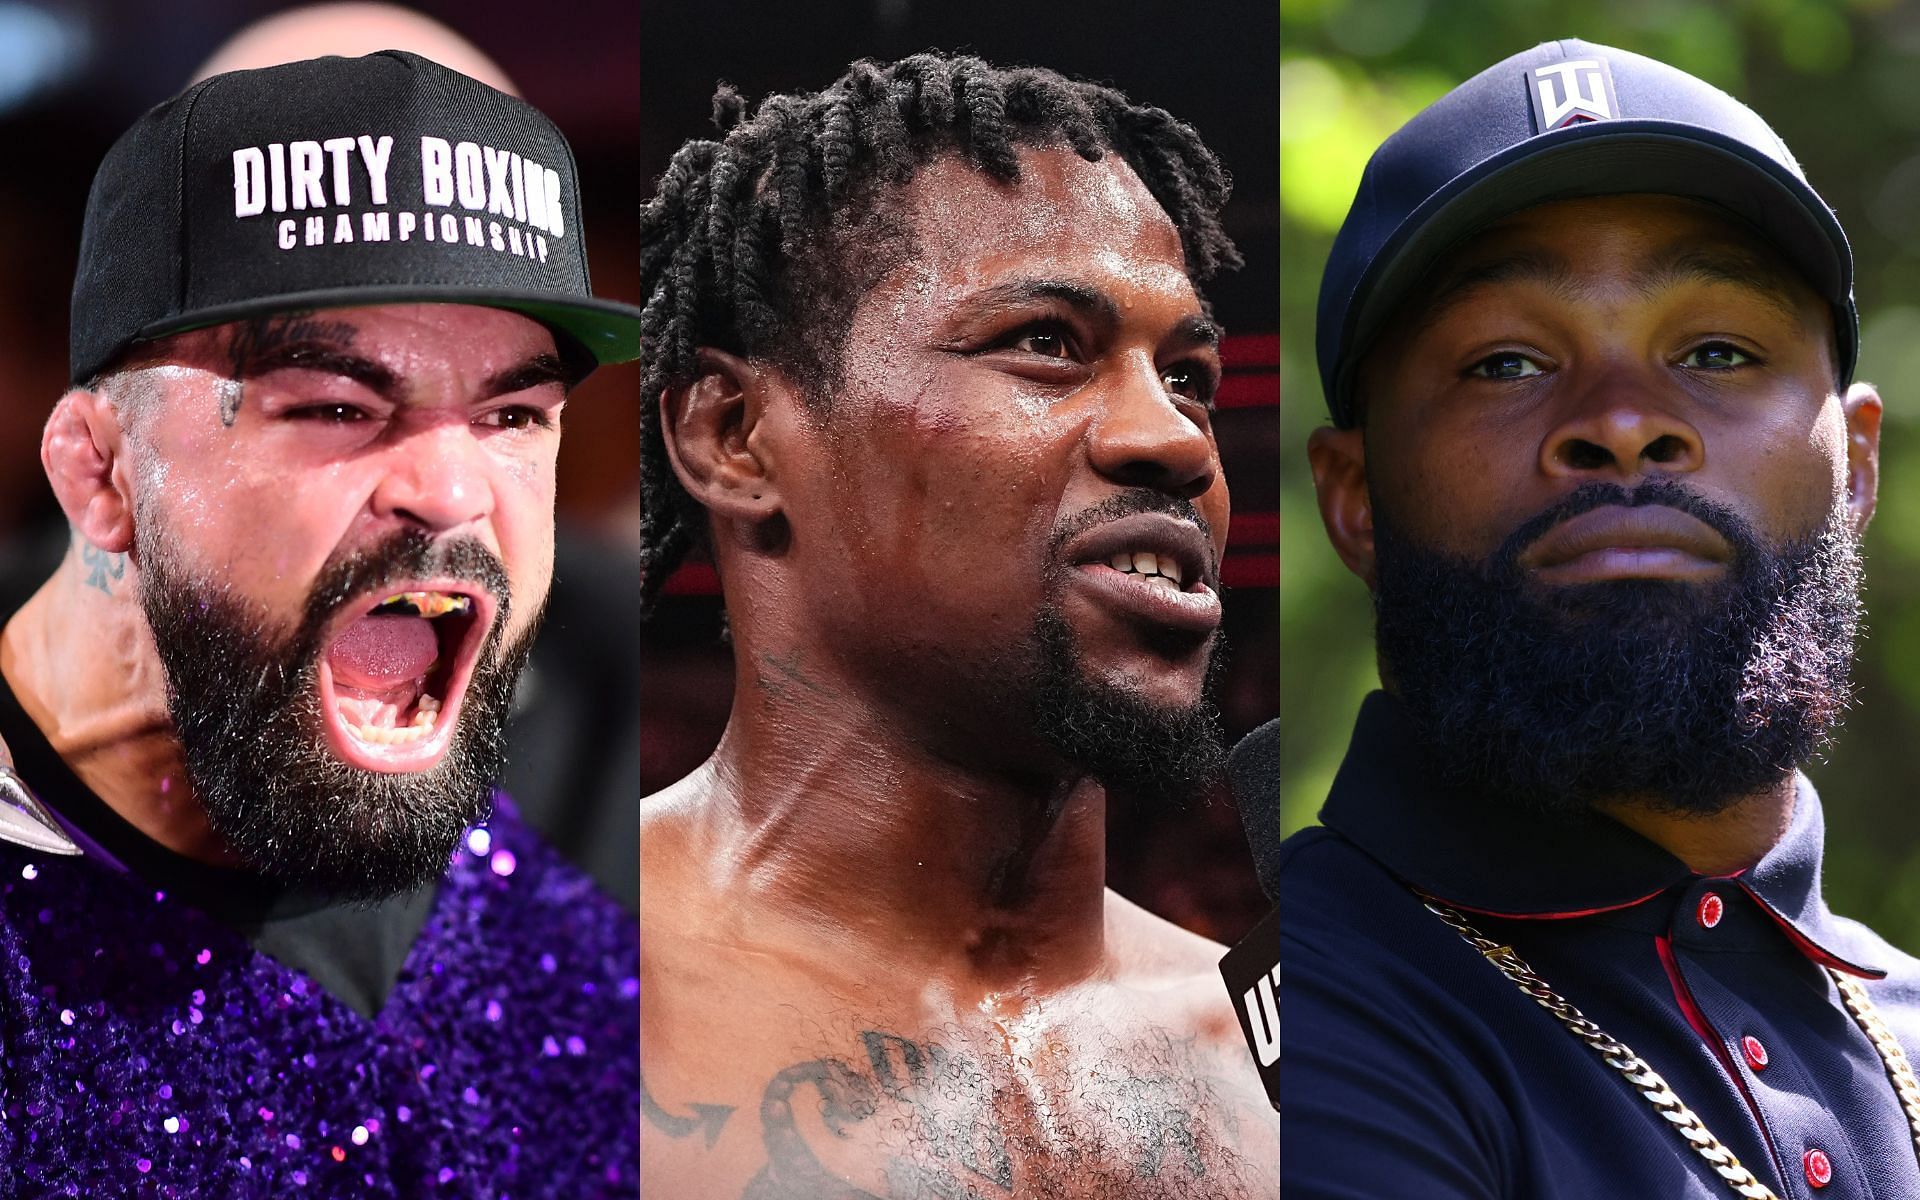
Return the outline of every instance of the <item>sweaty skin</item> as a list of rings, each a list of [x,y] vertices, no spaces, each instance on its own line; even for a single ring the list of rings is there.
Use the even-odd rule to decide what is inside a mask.
[[[180,564],[293,627],[316,574],[336,550],[363,547],[404,528],[477,539],[504,563],[516,596],[544,597],[551,577],[554,477],[564,390],[551,333],[532,319],[500,310],[456,305],[389,305],[231,324],[169,338],[146,348],[139,398],[118,404],[80,388],[63,395],[43,438],[42,459],[73,529],[69,551],[51,578],[0,632],[0,670],[31,718],[80,779],[130,823],[161,845],[204,862],[234,861],[193,800],[166,705],[163,673],[137,595],[140,562],[131,548],[141,499],[172,534]],[[506,633],[521,635],[539,611],[537,602],[515,606]]]
[[[708,510],[733,633],[737,688],[727,734],[701,770],[644,803],[642,846],[642,1189],[683,1199],[1270,1197],[1277,1191],[1277,1128],[1216,970],[1223,948],[1150,915],[1104,888],[1105,789],[1031,733],[1017,705],[1027,637],[1052,579],[1086,675],[1128,685],[1164,706],[1199,698],[1210,633],[1170,633],[1098,585],[1051,543],[1058,523],[1130,491],[1189,500],[1209,526],[1202,553],[1218,563],[1229,507],[1207,410],[1219,360],[1169,220],[1125,164],[1028,149],[1010,187],[950,159],[926,167],[904,196],[917,251],[860,301],[848,336],[844,378],[819,418],[775,367],[709,352],[703,377],[665,398],[663,423],[681,479]]]
[[[1366,583],[1374,582],[1373,511],[1377,505],[1428,547],[1482,562],[1515,528],[1587,482],[1632,486],[1650,478],[1669,478],[1740,515],[1772,545],[1809,533],[1841,502],[1856,532],[1864,531],[1874,504],[1881,400],[1868,384],[1836,391],[1831,313],[1777,255],[1704,204],[1666,196],[1626,195],[1546,203],[1504,219],[1472,239],[1434,271],[1428,286],[1369,351],[1360,376],[1365,428],[1317,430],[1308,447],[1323,522],[1344,564]],[[1747,868],[1776,843],[1791,817],[1794,781],[1789,777],[1712,815],[1675,814],[1652,796],[1616,796],[1598,807],[1706,875]],[[1723,579],[1727,564],[1680,519],[1667,527],[1561,544],[1585,553],[1561,564],[1521,558],[1537,587],[1607,579],[1662,578],[1704,583]]]

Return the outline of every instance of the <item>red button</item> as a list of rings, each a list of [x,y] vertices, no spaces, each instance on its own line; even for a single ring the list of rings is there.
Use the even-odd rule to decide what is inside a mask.
[[[1724,909],[1723,901],[1716,892],[1707,892],[1701,899],[1698,909],[1698,919],[1703,927],[1711,929],[1719,923],[1723,915]]]
[[[1832,1165],[1827,1155],[1821,1150],[1816,1148],[1806,1152],[1803,1159],[1806,1176],[1810,1185],[1817,1189],[1826,1186],[1832,1179]]]
[[[1742,1038],[1742,1045],[1747,1060],[1753,1069],[1758,1070],[1767,1066],[1769,1061],[1767,1052],[1763,1044],[1755,1037],[1748,1035]]]

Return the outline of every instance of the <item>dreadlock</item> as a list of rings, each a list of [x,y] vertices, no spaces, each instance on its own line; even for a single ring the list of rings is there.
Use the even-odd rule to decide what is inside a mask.
[[[839,380],[842,342],[860,298],[910,252],[910,230],[892,200],[920,169],[941,155],[955,154],[1001,183],[1019,180],[1016,146],[1067,146],[1088,162],[1116,152],[1146,186],[1179,230],[1188,274],[1197,282],[1242,261],[1217,218],[1231,187],[1226,172],[1194,131],[1159,108],[1136,105],[1116,90],[1037,68],[998,69],[975,57],[923,53],[889,64],[862,59],[822,92],[769,95],[751,114],[739,93],[722,83],[713,100],[713,117],[723,139],[689,141],[675,154],[641,216],[642,372],[642,610],[648,610],[672,570],[707,536],[705,512],[678,482],[666,454],[658,402],[664,391],[696,378],[696,348],[708,346],[778,364],[821,406]]]

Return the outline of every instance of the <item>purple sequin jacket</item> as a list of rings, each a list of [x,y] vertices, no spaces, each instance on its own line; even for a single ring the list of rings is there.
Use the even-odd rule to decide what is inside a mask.
[[[543,845],[501,804],[484,836],[464,844],[384,1008],[369,1020],[302,975],[257,952],[240,933],[92,860],[49,857],[0,843],[0,1197],[301,1197],[594,1198],[638,1195],[637,923]]]

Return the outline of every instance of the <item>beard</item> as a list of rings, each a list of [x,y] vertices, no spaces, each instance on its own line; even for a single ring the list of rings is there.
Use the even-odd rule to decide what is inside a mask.
[[[517,677],[524,665],[539,619],[510,645],[501,647],[510,601],[504,566],[474,538],[439,541],[419,531],[404,531],[368,549],[333,556],[315,581],[297,627],[276,637],[272,618],[219,585],[195,580],[180,568],[150,513],[139,522],[140,601],[164,667],[170,716],[183,748],[187,780],[211,827],[248,867],[281,884],[345,900],[370,902],[417,889],[443,876],[462,832],[491,813],[492,788],[505,763],[503,728]],[[434,766],[416,773],[362,770],[339,759],[327,744],[318,681],[327,624],[342,604],[385,585],[427,575],[475,581],[499,599],[498,614],[477,659],[448,749]]]
[[[1580,812],[1602,801],[1628,799],[1668,812],[1709,815],[1779,782],[1825,747],[1851,701],[1850,669],[1861,617],[1859,542],[1838,503],[1814,531],[1776,547],[1766,544],[1742,518],[1672,481],[1656,479],[1633,489],[1590,483],[1522,526],[1483,564],[1421,547],[1376,509],[1376,629],[1381,666],[1420,733],[1429,761],[1446,785],[1545,811]],[[1540,536],[1569,517],[1603,505],[1651,505],[1674,507],[1701,519],[1724,537],[1735,552],[1725,579],[1707,586],[1660,580],[1625,580],[1546,588],[1530,586],[1518,558]]]
[[[1067,567],[1053,579],[1030,634],[1026,690],[1035,732],[1057,754],[1101,783],[1110,795],[1151,805],[1178,805],[1202,790],[1220,773],[1225,759],[1218,709],[1213,699],[1225,661],[1224,642],[1217,630],[1211,638],[1200,697],[1190,705],[1157,704],[1135,689],[1100,677],[1091,667],[1065,618],[1062,597]],[[1055,563],[1065,542],[1095,524],[1137,513],[1162,512],[1195,523],[1205,532],[1209,525],[1190,502],[1144,489],[1119,494],[1063,522],[1051,537]]]

